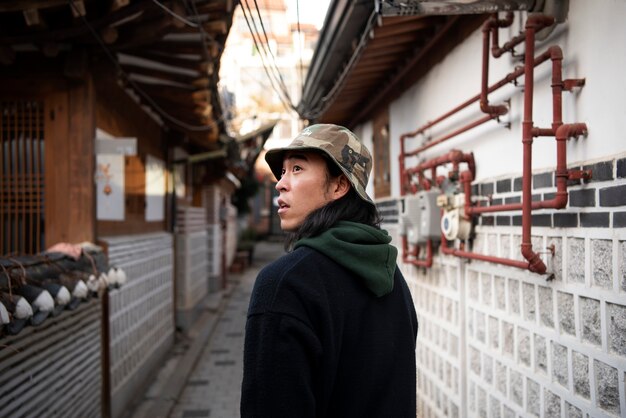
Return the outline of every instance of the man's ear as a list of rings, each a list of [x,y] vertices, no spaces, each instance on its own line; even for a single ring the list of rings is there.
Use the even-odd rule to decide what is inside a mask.
[[[333,184],[332,195],[333,200],[337,200],[337,199],[341,198],[347,194],[351,187],[351,184],[345,175],[341,174],[343,175],[339,176]]]

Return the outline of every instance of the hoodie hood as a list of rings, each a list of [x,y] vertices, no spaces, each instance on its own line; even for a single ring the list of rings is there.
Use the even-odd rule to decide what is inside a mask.
[[[398,251],[394,246],[390,245],[391,238],[385,230],[378,229],[364,224],[346,221],[340,221],[336,225],[317,236],[302,239],[296,242],[295,247],[306,246],[317,250],[363,279],[365,286],[378,297],[386,295],[392,291]]]

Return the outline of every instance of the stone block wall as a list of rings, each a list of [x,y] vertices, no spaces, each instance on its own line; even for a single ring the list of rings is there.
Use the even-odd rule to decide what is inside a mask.
[[[571,185],[569,206],[563,211],[538,211],[533,213],[532,246],[545,252],[541,255],[553,271],[553,276],[536,274],[509,267],[436,254],[434,265],[430,270],[400,263],[411,289],[420,325],[416,354],[418,366],[417,389],[419,417],[626,417],[626,226],[624,222],[626,206],[626,163],[623,158],[581,166],[594,169],[593,181]],[[519,249],[521,241],[521,213],[511,212],[480,217],[474,241],[468,242],[472,251],[501,257],[522,259]],[[521,178],[498,179],[474,185],[475,193],[490,197],[493,205],[520,200]],[[393,202],[386,201],[379,205],[385,216],[384,227],[392,234],[396,245],[401,248],[397,228],[397,213],[402,210],[400,200],[393,209]],[[536,173],[533,194],[548,198],[555,191],[553,173]],[[546,248],[553,245],[555,257],[549,257]]]

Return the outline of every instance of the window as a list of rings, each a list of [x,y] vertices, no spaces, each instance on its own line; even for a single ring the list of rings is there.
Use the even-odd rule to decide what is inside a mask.
[[[15,253],[33,254],[42,251],[44,230],[43,209],[44,184],[43,180],[44,148],[44,105],[42,101],[30,100],[0,101],[0,254]]]

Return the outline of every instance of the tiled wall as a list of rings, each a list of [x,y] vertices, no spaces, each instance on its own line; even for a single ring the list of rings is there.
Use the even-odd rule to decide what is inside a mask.
[[[539,249],[555,244],[555,255],[549,263],[554,273],[553,279],[514,268],[436,254],[433,269],[424,269],[406,264],[400,265],[411,288],[420,324],[416,354],[418,365],[418,417],[626,417],[626,230],[623,219],[626,212],[626,163],[623,158],[589,164],[594,173],[592,181],[570,185],[570,205],[563,211],[546,210],[533,212],[532,246]],[[520,259],[521,213],[494,213],[480,217],[471,251],[502,257]],[[492,196],[492,204],[520,201],[521,178],[500,178],[474,185],[474,193]],[[402,202],[385,201],[378,205],[385,219],[384,225],[399,246],[396,221]],[[548,199],[555,190],[552,173],[537,173],[534,177],[533,195]]]
[[[137,391],[143,388],[148,378],[159,365],[168,349],[172,346],[174,337],[173,290],[173,276],[174,262],[173,239],[171,234],[163,232],[150,234],[105,238],[101,239],[108,243],[110,264],[123,268],[127,276],[127,283],[120,287],[109,292],[110,355],[111,414],[114,417],[121,416],[135,398]]]

